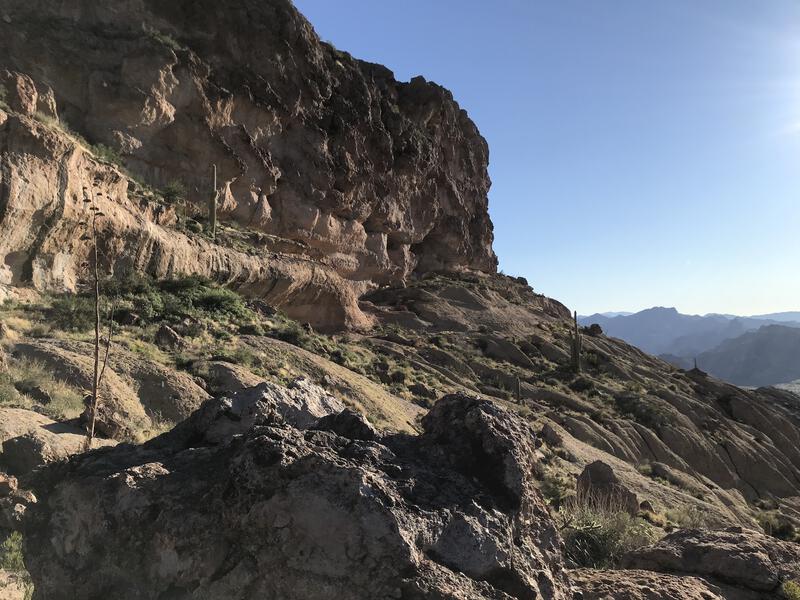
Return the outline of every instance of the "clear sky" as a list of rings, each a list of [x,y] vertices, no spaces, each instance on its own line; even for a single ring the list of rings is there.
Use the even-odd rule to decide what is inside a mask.
[[[388,66],[401,81],[420,74],[450,89],[490,143],[490,212],[495,225],[495,248],[505,273],[525,276],[535,289],[585,314],[607,310],[637,310],[656,305],[677,307],[681,312],[751,314],[800,309],[800,0],[423,0],[295,0],[322,38],[358,57]]]

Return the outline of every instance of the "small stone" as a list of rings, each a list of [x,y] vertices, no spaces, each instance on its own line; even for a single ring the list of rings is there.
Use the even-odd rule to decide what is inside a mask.
[[[162,325],[157,332],[155,336],[155,341],[156,345],[163,349],[179,349],[185,346],[185,342],[181,336],[177,332],[167,325]]]
[[[14,493],[18,488],[18,482],[16,477],[0,472],[0,497],[5,497],[10,495]]]

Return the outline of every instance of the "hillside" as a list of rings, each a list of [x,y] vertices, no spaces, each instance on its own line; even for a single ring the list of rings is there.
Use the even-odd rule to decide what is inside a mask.
[[[566,306],[533,290],[526,280],[497,273],[488,203],[488,147],[449,91],[421,78],[399,83],[385,67],[362,62],[322,42],[288,0],[101,4],[84,0],[22,3],[0,0],[0,251],[5,259],[0,274],[0,582],[38,599],[85,598],[477,599],[546,598],[642,598],[647,589],[677,590],[671,597],[767,599],[789,590],[800,566],[800,397],[786,390],[737,388],[697,370],[682,371],[595,327],[577,328]],[[97,438],[87,452],[95,310],[90,283],[94,267],[100,273],[103,364]],[[210,224],[211,164],[218,169],[217,229]],[[99,212],[96,238],[82,224]],[[657,310],[678,328],[682,316]]]
[[[758,386],[789,383],[800,378],[800,329],[777,325],[769,325],[736,338],[725,341],[712,350],[700,354],[697,358],[699,367],[720,378],[738,385],[749,386]]]

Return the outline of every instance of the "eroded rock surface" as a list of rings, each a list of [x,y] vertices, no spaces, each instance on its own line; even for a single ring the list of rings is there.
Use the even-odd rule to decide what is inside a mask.
[[[115,271],[135,268],[162,277],[184,272],[208,275],[285,309],[294,317],[320,327],[362,327],[370,323],[356,305],[359,294],[376,285],[402,282],[412,273],[470,268],[493,273],[492,227],[487,209],[489,147],[448,91],[419,77],[402,84],[385,67],[356,60],[324,43],[288,0],[218,2],[182,0],[168,4],[152,0],[102,5],[87,0],[18,2],[0,1],[0,67],[9,111],[0,111],[0,145],[2,149],[0,255],[5,257],[0,277],[5,283],[31,282],[41,288],[74,288],[88,246],[73,234],[82,212],[82,187],[95,185],[102,196],[104,254]],[[219,219],[249,228],[247,243],[263,252],[248,252],[175,230],[175,208],[149,202],[147,191],[114,168],[96,161],[98,143],[114,149],[132,172],[157,189],[180,181],[187,191],[191,214],[204,216],[212,188],[212,165],[216,165],[220,190]],[[69,125],[96,148],[63,133]]]
[[[570,578],[582,595],[583,600],[728,600],[719,588],[697,577],[671,575],[642,570],[603,570],[582,569],[569,572]]]
[[[0,468],[14,475],[23,476],[27,475],[35,468],[51,462],[63,459],[81,451],[85,448],[86,432],[76,424],[60,423],[38,413],[24,409],[0,407]],[[116,443],[111,440],[95,439],[95,445],[112,445]]]
[[[280,420],[274,398],[239,406],[229,400],[211,401],[173,431],[141,446],[96,451],[45,470],[38,483],[44,499],[31,510],[25,535],[27,560],[39,598],[162,598],[167,589],[173,598],[252,598],[317,599],[410,598],[507,599],[572,597],[561,563],[561,540],[533,483],[533,433],[524,420],[486,401],[456,395],[443,398],[424,419],[424,433],[418,436],[374,434],[375,440],[349,439],[328,430],[301,430]],[[329,421],[328,429],[347,430]]]
[[[718,531],[684,530],[670,534],[656,544],[634,551],[624,559],[625,567],[701,577],[726,588],[724,597],[733,599],[744,598],[778,598],[783,584],[800,579],[800,544],[778,540],[757,531],[736,527]]]

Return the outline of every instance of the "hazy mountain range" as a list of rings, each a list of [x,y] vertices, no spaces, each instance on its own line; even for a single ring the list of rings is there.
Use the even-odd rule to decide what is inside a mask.
[[[701,316],[680,314],[675,308],[654,307],[637,313],[607,316],[614,313],[597,314],[578,318],[582,324],[599,323],[607,335],[625,340],[682,368],[692,368],[696,357],[699,367],[717,377],[739,385],[758,386],[790,382],[800,378],[800,312],[788,312],[750,316],[711,314]]]

